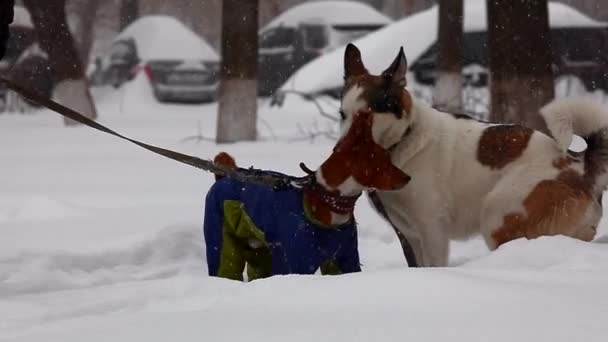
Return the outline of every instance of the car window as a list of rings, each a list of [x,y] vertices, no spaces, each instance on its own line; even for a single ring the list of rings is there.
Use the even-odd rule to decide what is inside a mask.
[[[295,40],[295,31],[293,28],[279,27],[265,32],[261,37],[259,43],[260,48],[281,48],[288,47],[293,45]]]
[[[333,25],[332,27],[335,33],[335,40],[337,45],[345,45],[364,36],[381,28],[383,25]]]
[[[464,66],[471,65],[480,65],[487,66],[487,61],[486,51],[487,45],[487,34],[484,32],[465,32],[463,41],[464,47]],[[411,68],[412,70],[416,70],[428,68],[434,69],[436,66],[438,55],[438,46],[435,41],[413,64]]]
[[[11,28],[11,39],[8,40],[7,45],[7,49],[5,59],[9,61],[16,61],[27,48],[31,46],[34,42],[35,35],[33,30],[20,26],[13,25]]]
[[[135,43],[131,40],[127,40],[123,41],[120,41],[113,44],[109,55],[111,63],[116,64],[116,63],[125,64],[135,64],[137,59],[137,55],[135,49]]]
[[[423,68],[435,68],[435,64],[437,59],[438,50],[437,49],[437,44],[433,44],[415,61],[411,67],[412,70],[415,70]]]
[[[606,46],[608,35],[608,31],[597,29],[570,29],[559,31],[553,34],[552,41],[554,52],[571,62],[596,62],[607,55]]]
[[[328,33],[326,27],[323,25],[308,24],[304,24],[299,27],[302,33],[304,43],[304,47],[308,49],[321,49],[325,47],[328,43]]]

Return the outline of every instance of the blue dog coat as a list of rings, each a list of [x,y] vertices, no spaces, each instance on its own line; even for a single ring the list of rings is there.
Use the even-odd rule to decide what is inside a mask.
[[[320,268],[323,273],[346,273],[360,271],[356,225],[352,222],[336,228],[320,226],[310,221],[305,213],[302,190],[293,188],[285,190],[275,190],[268,186],[245,183],[229,178],[222,178],[213,185],[207,194],[204,221],[204,234],[209,275],[241,280],[246,263],[249,279],[253,279],[281,274],[313,274]]]

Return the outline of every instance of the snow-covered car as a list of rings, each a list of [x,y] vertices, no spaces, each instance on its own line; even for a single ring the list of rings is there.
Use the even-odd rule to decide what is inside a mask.
[[[368,5],[351,1],[316,1],[308,2],[292,7],[274,19],[260,30],[259,47],[259,69],[260,81],[258,86],[260,95],[270,95],[278,88],[300,67],[311,60],[319,56],[376,30],[392,22],[389,18]]]
[[[194,103],[211,101],[215,99],[219,82],[219,63],[220,59],[216,51],[202,38],[176,19],[168,16],[147,16],[139,19],[130,25],[115,38],[107,54],[97,59],[95,69],[90,76],[94,84],[101,85],[107,84],[118,87],[131,80],[143,73],[150,84],[156,99],[161,102],[177,102]]]
[[[555,76],[569,75],[577,76],[589,89],[608,89],[608,23],[595,21],[572,8],[561,3],[549,2],[549,11]],[[438,10],[435,6],[427,10],[405,18],[378,31],[361,38],[353,43],[360,48],[365,64],[371,72],[378,73],[391,62],[402,45],[409,63],[408,83],[414,87],[422,87],[434,84],[437,49],[436,44]],[[486,0],[465,0],[464,12],[465,82],[474,87],[487,87],[487,70],[488,60],[486,52],[487,32]],[[316,59],[301,68],[282,86],[282,90],[293,90],[310,94],[328,94],[338,98],[343,82],[343,64],[344,46]]]

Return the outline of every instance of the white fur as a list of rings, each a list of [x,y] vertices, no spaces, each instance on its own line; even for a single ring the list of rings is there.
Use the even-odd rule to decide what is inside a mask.
[[[575,98],[561,98],[555,100],[541,108],[540,112],[553,136],[562,150],[566,151],[570,145],[574,134],[584,137],[602,128],[608,127],[608,111],[602,107],[593,99],[581,97]]]
[[[375,113],[372,126],[372,137],[377,144],[385,148],[391,147],[399,142],[409,125],[407,113],[403,113],[403,118],[396,122],[395,117],[392,113]],[[349,130],[352,123],[353,114],[359,111],[370,109],[365,101],[361,97],[363,90],[360,86],[354,86],[345,93],[342,99],[342,111],[346,114],[346,118],[341,125],[341,131],[343,136]]]
[[[483,131],[491,125],[471,120],[457,119],[450,115],[434,109],[414,98],[412,112],[407,119],[398,119],[393,115],[381,115],[392,119],[391,123],[384,120],[376,133],[379,142],[394,141],[394,132],[404,132],[410,126],[410,134],[401,137],[392,151],[393,163],[413,178],[403,190],[378,193],[390,219],[411,243],[420,266],[447,266],[449,250],[449,240],[454,239],[465,239],[481,232],[491,250],[496,247],[491,234],[502,225],[505,215],[515,213],[526,214],[523,204],[525,199],[536,184],[543,180],[555,178],[560,171],[552,165],[556,159],[564,156],[564,146],[568,146],[573,132],[587,132],[594,127],[608,123],[607,118],[583,102],[557,102],[542,109],[551,131],[557,133],[557,141],[539,132],[533,132],[527,147],[518,159],[499,169],[493,169],[480,163],[477,158],[478,144]],[[343,100],[343,110],[348,117],[367,106],[359,100],[350,102],[353,97],[349,90]],[[589,229],[597,224],[601,215],[601,207],[596,204],[591,206],[584,222],[579,229]],[[582,161],[572,167],[580,174],[584,173]]]
[[[462,90],[463,78],[461,72],[452,72],[442,71],[437,73],[437,78],[434,89],[433,98],[433,102],[436,107],[446,110],[459,110],[462,106]]]
[[[600,105],[596,100],[586,97],[575,97],[571,98],[563,98],[557,99],[543,107],[540,111],[551,133],[563,151],[567,150],[571,144],[573,139],[573,134],[584,138],[601,130],[608,130],[608,110]],[[602,172],[596,176],[594,187],[596,191],[603,191],[608,184],[608,172]],[[608,136],[603,138],[608,140]]]

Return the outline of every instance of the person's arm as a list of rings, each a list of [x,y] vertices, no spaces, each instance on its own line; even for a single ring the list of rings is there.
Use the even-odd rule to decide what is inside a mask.
[[[0,59],[2,59],[6,52],[8,40],[10,36],[9,25],[12,23],[14,14],[14,0],[0,0]]]

